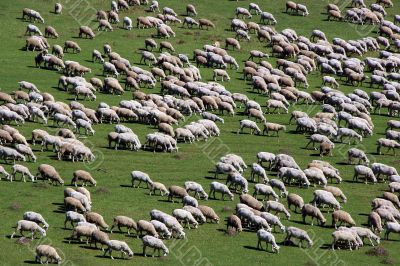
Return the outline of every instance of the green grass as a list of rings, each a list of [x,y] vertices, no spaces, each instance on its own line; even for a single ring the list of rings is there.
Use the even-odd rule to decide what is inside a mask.
[[[161,265],[235,265],[271,263],[275,265],[313,265],[326,264],[337,259],[347,265],[358,264],[379,264],[383,258],[364,255],[369,247],[364,247],[357,251],[331,251],[326,249],[331,242],[332,228],[304,225],[299,214],[293,214],[291,221],[284,220],[284,224],[305,228],[314,239],[315,247],[308,251],[294,247],[282,247],[279,256],[256,249],[257,239],[254,232],[244,232],[234,237],[226,236],[224,223],[202,225],[198,230],[187,230],[187,240],[172,240],[166,241],[172,253],[166,258],[145,258],[141,256],[141,240],[116,233],[110,234],[111,239],[121,239],[127,242],[138,256],[129,261],[104,259],[100,250],[89,249],[83,244],[70,244],[65,240],[73,231],[63,229],[64,214],[60,210],[63,200],[63,188],[30,183],[2,181],[0,188],[0,212],[2,224],[0,228],[0,265],[30,264],[34,259],[34,247],[41,242],[50,243],[62,251],[70,265],[127,265],[133,263],[144,265],[156,264]],[[227,152],[240,154],[248,164],[255,162],[258,151],[283,152],[293,155],[302,168],[312,160],[319,158],[314,151],[303,149],[307,141],[304,135],[294,133],[295,126],[288,126],[288,131],[279,138],[244,134],[236,135],[239,120],[245,118],[239,109],[236,116],[225,118],[225,124],[220,126],[222,136],[210,139],[208,143],[180,144],[179,154],[121,151],[107,149],[107,133],[113,130],[114,125],[95,125],[96,135],[85,140],[95,153],[97,160],[91,164],[75,163],[55,160],[53,152],[40,152],[39,147],[34,147],[38,159],[37,163],[25,163],[35,175],[38,164],[47,163],[54,165],[68,185],[74,171],[78,169],[88,169],[98,181],[97,188],[89,188],[92,194],[93,210],[103,215],[109,224],[115,215],[126,215],[136,219],[149,219],[149,211],[155,208],[171,213],[173,209],[182,207],[180,203],[173,204],[158,196],[149,196],[147,189],[134,189],[130,187],[130,171],[139,170],[149,173],[152,179],[168,185],[182,185],[187,180],[194,180],[208,189],[215,161]],[[128,31],[115,27],[115,31],[99,34],[94,40],[76,39],[80,22],[95,28],[97,23],[87,19],[98,9],[109,10],[109,1],[90,0],[88,7],[81,2],[76,8],[68,7],[73,1],[61,1],[65,7],[62,15],[56,16],[52,12],[55,1],[45,0],[27,1],[0,1],[0,32],[3,39],[0,52],[0,74],[2,91],[9,92],[16,90],[18,81],[25,80],[35,83],[41,91],[53,94],[58,101],[70,102],[73,96],[56,88],[60,73],[34,67],[34,53],[21,50],[25,43],[24,29],[28,23],[20,19],[23,7],[28,7],[39,11],[45,19],[46,24],[55,27],[60,35],[59,39],[49,39],[50,44],[63,44],[65,40],[76,40],[82,48],[81,54],[66,54],[65,60],[75,60],[92,69],[92,73],[87,78],[102,75],[102,66],[91,62],[92,49],[102,50],[104,42],[109,42],[114,50],[137,66],[145,39],[155,33],[154,29]],[[223,43],[224,39],[234,35],[228,30],[236,6],[247,7],[250,1],[217,1],[203,0],[195,2],[200,18],[210,18],[216,25],[216,29],[207,31],[183,29],[179,26],[172,26],[178,37],[169,40],[178,52],[191,55],[193,50],[216,41]],[[376,36],[376,32],[339,22],[328,22],[324,13],[326,2],[313,0],[306,3],[311,14],[307,17],[293,16],[284,13],[284,0],[266,2],[258,1],[262,9],[273,13],[278,21],[277,30],[282,30],[289,27],[295,29],[299,35],[309,36],[311,31],[316,28],[323,30],[329,38],[356,39],[367,35]],[[343,209],[351,213],[358,225],[365,225],[370,208],[370,201],[383,193],[388,184],[367,185],[352,182],[353,166],[344,164],[348,145],[337,144],[333,157],[324,158],[341,170],[344,181],[339,186],[349,198]],[[41,240],[36,240],[28,246],[16,243],[16,239],[8,239],[16,223],[27,210],[39,211],[48,221],[50,225],[47,237]],[[385,126],[390,117],[372,115],[375,126],[374,135],[364,140],[360,146],[369,154],[372,160],[395,166],[399,163],[398,157],[375,154],[375,143],[378,138],[384,136]],[[251,86],[243,81],[241,72],[230,70],[231,82],[223,84],[232,92],[241,92],[265,106],[266,97],[251,93]],[[229,52],[243,66],[242,61],[247,59],[249,50],[255,49],[270,52],[270,48],[266,48],[253,37],[249,43],[242,42],[242,51]],[[213,207],[222,219],[231,213],[239,199],[237,194],[234,202],[215,200],[200,203]],[[131,93],[127,92],[122,96],[98,94],[96,102],[83,102],[87,107],[95,108],[101,100],[115,106],[123,99],[131,99]],[[396,253],[400,245],[395,241],[383,241],[381,246],[389,252],[391,262],[400,260]],[[129,125],[144,143],[146,134],[157,130],[150,126],[133,123]],[[35,123],[27,123],[18,128],[28,139],[33,128],[43,128],[54,134],[56,129]],[[138,16],[147,15],[143,7],[135,7],[120,14],[120,20],[126,15],[135,20]],[[188,1],[160,1],[161,6],[167,5],[182,14]],[[321,75],[316,72],[309,75],[310,91],[320,89]],[[312,189],[301,189],[291,186],[288,191],[300,194],[308,203],[312,198]],[[282,115],[267,115],[267,120],[286,124],[290,116]],[[297,105],[290,110],[301,110],[316,113],[320,106]],[[204,80],[210,80],[212,70],[200,68]],[[396,7],[388,10],[390,19],[400,10]],[[342,84],[340,89],[347,93],[355,88]],[[159,84],[154,90],[144,89],[145,93],[159,93]],[[277,241],[281,242],[285,235],[277,232]],[[330,215],[326,213],[329,226],[331,222]],[[252,20],[258,23],[258,17],[254,16]],[[270,62],[275,62],[277,58],[270,58]],[[4,165],[8,171],[12,165]],[[78,22],[74,17],[84,18]],[[373,90],[365,85],[368,92]],[[45,26],[38,25],[43,31]],[[275,173],[269,173],[272,178]]]

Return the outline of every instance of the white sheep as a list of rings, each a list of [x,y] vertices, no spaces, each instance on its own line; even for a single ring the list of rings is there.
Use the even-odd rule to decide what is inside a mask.
[[[240,133],[238,132],[242,133],[244,128],[249,128],[250,130],[250,134],[256,133],[254,134],[258,135],[262,132],[261,131],[255,122],[250,120],[244,119],[240,121],[240,127],[236,134]]]
[[[260,165],[256,163],[253,163],[252,165],[251,178],[251,179],[254,183],[255,179],[255,175],[259,176],[258,177],[258,183],[261,176],[262,179],[263,184],[264,183],[268,183],[269,181],[269,180],[266,173],[265,169]]]
[[[268,162],[269,164],[269,169],[271,169],[271,166],[272,164],[275,160],[275,154],[267,152],[260,152],[256,154],[258,155],[257,156],[258,162],[262,167],[262,163],[264,162]]]
[[[282,203],[275,201],[266,201],[264,205],[266,211],[273,211],[277,214],[278,213],[284,213],[284,214],[289,221],[291,216],[290,213],[285,207]]]
[[[340,230],[332,233],[333,241],[331,247],[334,251],[336,245],[337,246],[340,242],[341,243],[347,244],[350,250],[352,250],[352,246],[354,246],[357,250],[359,247],[359,242],[357,239],[358,235],[353,233],[355,232],[349,231]]]
[[[176,219],[182,223],[186,223],[187,226],[190,230],[190,224],[193,225],[194,229],[198,227],[198,223],[191,213],[183,209],[175,209],[172,214]]]
[[[132,24],[132,20],[128,17],[126,15],[123,19],[123,27],[129,30],[132,30],[133,26]]]
[[[23,237],[23,231],[30,231],[31,233],[31,238],[33,241],[36,231],[40,231],[39,232],[43,237],[46,236],[46,231],[42,228],[36,223],[31,221],[25,220],[20,220],[17,222],[16,229],[11,235],[10,238],[13,238],[16,233],[16,232],[20,232],[20,233]]]
[[[69,220],[72,226],[73,228],[74,226],[74,224],[72,223],[86,222],[85,216],[81,214],[73,211],[67,211],[64,223],[64,228],[67,228],[66,225]]]
[[[365,238],[368,238],[372,246],[374,246],[374,242],[375,240],[376,244],[380,244],[380,237],[372,232],[370,229],[361,227],[356,227],[354,226],[350,228],[344,227],[339,227],[338,230],[354,230],[363,242]]]
[[[45,263],[46,264],[55,262],[58,264],[60,264],[62,260],[60,256],[58,254],[55,248],[54,248],[49,245],[38,245],[36,248],[35,253],[36,251],[35,261],[41,264]],[[43,257],[47,258],[46,259],[43,263],[42,258]]]
[[[15,177],[17,173],[21,173],[22,174],[21,181],[22,179],[25,183],[26,182],[25,175],[27,175],[31,180],[33,182],[35,181],[35,177],[31,174],[28,168],[22,165],[18,164],[14,164],[12,167],[13,171],[11,176],[10,179],[11,183],[14,178],[15,180]]]
[[[261,229],[257,231],[258,242],[257,247],[258,249],[262,249],[261,241],[262,242],[266,242],[266,252],[268,248],[268,244],[272,244],[272,251],[278,253],[280,248],[276,243],[275,240],[275,238],[272,233],[269,232],[263,229]]]
[[[23,219],[26,220],[34,222],[38,224],[43,224],[43,228],[48,231],[49,225],[40,213],[35,212],[31,211],[28,211],[23,214]]]
[[[356,148],[352,148],[347,151],[348,158],[348,163],[351,164],[352,164],[354,158],[358,159],[358,164],[361,164],[368,165],[370,161],[369,160],[364,151],[361,150]]]
[[[158,251],[158,256],[160,256],[160,252],[162,249],[163,253],[163,256],[167,256],[169,254],[169,250],[168,249],[165,245],[162,240],[149,235],[147,235],[142,238],[143,248],[143,253],[145,257],[147,256],[146,253],[146,248],[149,247],[154,249],[152,256],[154,257],[154,254],[157,249]]]
[[[4,175],[7,180],[10,178],[10,174],[5,170],[3,166],[0,166],[0,174]],[[1,181],[1,176],[0,179]]]
[[[368,167],[363,165],[358,165],[354,167],[354,173],[353,180],[355,180],[357,181],[359,176],[365,177],[365,183],[367,183],[369,179],[370,180],[374,183],[378,182],[377,181],[377,179],[371,168]]]
[[[167,239],[171,238],[172,234],[172,233],[165,224],[157,220],[153,220],[149,221],[151,222],[159,235],[160,236]]]
[[[133,257],[134,255],[133,251],[130,248],[126,242],[117,240],[111,240],[106,243],[108,247],[108,249],[106,249],[103,255],[105,257],[108,252],[112,260],[113,259],[112,252],[113,250],[117,251],[121,251],[121,256],[123,259],[125,254],[126,255],[127,254],[129,258]]]
[[[302,242],[305,241],[307,242],[309,248],[310,247],[313,245],[313,242],[306,231],[296,227],[291,227],[293,226],[289,227],[288,227],[286,231],[287,235],[285,239],[285,241],[291,241],[289,240],[293,237],[296,238],[300,240],[299,245],[300,249],[302,246]]]
[[[315,206],[319,205],[323,205],[323,206],[327,205],[332,208],[337,210],[341,208],[340,203],[339,203],[331,192],[323,190],[315,190],[313,194],[314,196],[312,203]]]
[[[279,189],[281,198],[282,197],[286,197],[288,194],[288,192],[284,184],[281,180],[277,179],[271,179],[269,182],[269,184],[271,187]]]
[[[279,200],[279,198],[277,194],[275,192],[271,186],[264,184],[256,184],[255,183],[253,196],[256,197],[258,196],[256,195],[265,195],[264,199],[262,200],[269,199],[270,195],[271,196],[277,201]]]
[[[229,197],[231,201],[232,199],[233,201],[234,197],[233,193],[231,193],[228,187],[224,184],[217,182],[216,183],[215,181],[210,184],[210,191],[209,195],[213,197],[215,200],[215,192],[220,192],[222,195],[222,199],[223,201],[226,193]]]
[[[140,187],[140,183],[143,182],[145,182],[147,186],[148,189],[149,187],[149,183],[150,185],[154,182],[150,179],[149,175],[143,172],[139,171],[133,171],[131,172],[132,182],[132,187],[135,187],[134,183],[137,179],[139,182],[137,186],[138,187]]]
[[[371,165],[371,169],[374,174],[375,174],[377,179],[378,179],[380,175],[389,176],[394,175],[398,175],[396,168],[389,166],[385,164],[379,163],[374,163]]]
[[[188,195],[189,196],[184,196],[182,201],[184,206],[188,205],[189,206],[198,207],[198,202],[195,198]]]

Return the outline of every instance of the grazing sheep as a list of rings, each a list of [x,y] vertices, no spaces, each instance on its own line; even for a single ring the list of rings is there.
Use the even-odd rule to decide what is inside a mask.
[[[97,229],[93,231],[90,237],[90,246],[94,243],[96,249],[97,247],[97,243],[100,243],[102,251],[104,251],[104,250],[103,246],[108,244],[106,243],[110,240],[108,234]]]
[[[262,167],[262,163],[265,162],[269,162],[269,171],[271,168],[272,164],[275,160],[275,154],[267,152],[260,152],[256,154],[258,155],[257,156],[258,162]]]
[[[355,226],[356,224],[350,214],[342,210],[337,210],[332,213],[332,226],[334,226],[336,230],[337,228],[337,222],[340,221],[340,224],[345,223],[346,223],[350,226]]]
[[[395,140],[383,138],[379,138],[377,141],[377,152],[379,155],[383,153],[381,153],[381,148],[384,147],[388,148],[387,152],[388,152],[392,149],[395,156],[396,154],[396,149],[399,149],[400,147],[400,143],[399,143]]]
[[[38,168],[38,172],[36,176],[36,180],[40,176],[42,180],[49,180],[53,185],[57,185],[58,182],[60,185],[64,185],[64,181],[63,180],[59,174],[53,166],[46,164],[41,164]]]
[[[179,186],[176,186],[174,185],[169,187],[169,191],[168,200],[173,202],[174,204],[174,197],[182,198],[182,201],[185,196],[188,196],[188,194],[185,189]]]
[[[74,53],[79,53],[81,52],[81,48],[80,47],[76,42],[70,41],[65,41],[64,46],[64,50],[62,51],[66,52],[69,50],[67,49],[72,49]]]
[[[227,82],[228,80],[229,82],[230,78],[226,71],[222,69],[214,69],[213,72],[213,77],[214,81],[217,81],[217,77],[221,76],[221,81],[224,82],[224,78]]]
[[[396,168],[389,166],[385,164],[379,163],[374,163],[371,165],[371,169],[374,174],[375,174],[377,179],[379,179],[379,176],[382,175],[389,177],[389,176],[394,175],[398,175]],[[384,177],[383,180],[385,180]]]
[[[316,207],[310,204],[305,204],[302,209],[302,213],[303,223],[305,223],[305,220],[306,216],[310,216],[312,217],[311,224],[313,227],[313,223],[315,217],[322,227],[326,222],[326,220],[321,211]]]
[[[273,211],[276,213],[284,213],[284,214],[289,221],[291,216],[289,212],[286,208],[285,208],[283,204],[275,201],[267,201],[266,203],[265,201],[264,207],[266,211]]]
[[[205,216],[206,220],[211,220],[211,222],[219,223],[220,219],[213,209],[210,207],[203,205],[199,205],[198,208],[202,213]]]
[[[199,200],[202,196],[206,201],[208,198],[208,194],[206,193],[201,185],[193,181],[186,181],[184,185],[187,192],[193,191],[195,192],[194,196],[199,198]]]
[[[250,134],[256,133],[254,134],[258,135],[261,134],[261,130],[260,130],[255,122],[250,120],[244,119],[242,120],[240,120],[240,127],[236,134],[240,133],[238,132],[242,133],[244,128],[250,128]]]
[[[348,244],[347,245],[351,251],[352,250],[352,246],[358,249],[360,244],[359,243],[360,240],[356,239],[359,238],[357,234],[351,231],[349,231],[339,230],[332,233],[333,241],[331,247],[333,251],[337,245],[340,243]]]
[[[78,170],[73,173],[73,177],[71,183],[73,185],[76,187],[77,187],[77,181],[81,180],[82,182],[82,186],[86,186],[87,181],[88,182],[92,184],[94,186],[98,185],[97,184],[96,180],[92,177],[90,173],[83,170]]]
[[[378,234],[383,230],[382,225],[382,223],[380,215],[374,211],[373,211],[369,214],[368,219],[368,224],[374,232],[377,232]]]
[[[198,223],[191,213],[183,209],[175,209],[172,214],[176,219],[182,223],[186,223],[187,226],[190,230],[190,224],[192,224],[194,228],[196,228],[198,227]]]
[[[277,179],[272,179],[269,181],[269,185],[274,188],[278,188],[280,192],[280,196],[282,197],[286,197],[288,195],[288,191],[287,191],[285,186],[283,182],[281,180]]]
[[[133,229],[136,231],[138,230],[137,224],[133,219],[126,216],[115,216],[113,220],[113,224],[111,228],[110,229],[110,234],[115,226],[117,226],[119,231],[122,232],[121,227],[126,227],[128,235],[130,235],[130,230]]]
[[[148,221],[144,220],[139,220],[137,223],[137,238],[138,238],[144,235],[142,233],[144,230],[145,234],[146,235],[151,235],[155,237],[158,237],[158,234],[152,223]]]
[[[235,231],[235,232],[239,233],[243,230],[241,221],[239,217],[233,214],[228,217],[227,218],[227,230],[226,228],[227,232],[229,228],[233,228]]]
[[[336,199],[331,192],[323,190],[315,190],[313,194],[315,196],[314,197],[311,203],[315,206],[319,205],[317,206],[323,205],[323,206],[327,205],[335,210],[337,210],[341,208],[340,204]]]
[[[106,230],[108,230],[109,226],[106,222],[105,224],[104,218],[99,214],[94,212],[90,212],[86,213],[86,221],[90,223],[93,223],[102,228]]]
[[[31,180],[33,182],[35,181],[35,177],[31,174],[28,168],[22,165],[16,164],[15,163],[12,167],[13,171],[10,177],[10,182],[12,182],[13,178],[15,181],[15,177],[17,173],[21,173],[22,174],[21,181],[22,179],[25,183],[26,182],[25,175],[27,175]]]
[[[26,220],[34,222],[38,224],[43,224],[43,228],[47,231],[49,227],[49,225],[45,220],[41,214],[32,211],[28,211],[23,214],[23,219]]]
[[[72,223],[86,222],[84,215],[78,213],[73,211],[67,211],[66,213],[66,217],[64,223],[64,228],[67,228],[66,225],[69,220],[71,224],[73,228],[74,226],[74,224]]]
[[[358,164],[361,164],[368,165],[370,161],[369,160],[364,151],[361,150],[356,148],[352,148],[347,151],[348,156],[348,163],[351,164],[353,163],[353,159],[355,158],[358,159]]]
[[[258,239],[257,249],[262,249],[261,241],[262,242],[266,242],[266,252],[268,248],[268,244],[271,244],[272,246],[272,252],[280,253],[279,252],[280,247],[276,244],[275,239],[275,238],[272,233],[269,232],[263,229],[261,229],[257,231],[257,235]]]
[[[158,190],[160,191],[160,195],[162,196],[167,195],[168,197],[169,193],[169,192],[165,186],[165,185],[159,182],[152,182],[150,186],[150,190],[149,195],[155,194],[155,191]]]
[[[31,221],[25,220],[19,220],[17,223],[15,231],[11,234],[10,238],[13,238],[17,231],[18,232],[23,236],[23,231],[30,231],[31,233],[31,238],[33,241],[36,231],[40,231],[39,232],[43,237],[46,236],[46,231],[40,227],[37,223]]]
[[[400,203],[399,199],[396,194],[394,194],[390,192],[384,192],[383,197],[384,198],[390,201],[398,208],[400,208]]]
[[[290,207],[293,205],[295,206],[295,210],[294,210],[297,214],[297,208],[299,208],[301,210],[304,206],[304,201],[302,197],[296,194],[292,193],[291,193],[287,196],[288,208],[290,211]]]
[[[224,184],[217,182],[216,183],[215,181],[210,184],[210,191],[209,195],[213,197],[215,200],[215,192],[220,192],[222,195],[222,199],[223,201],[226,193],[229,196],[230,200],[233,200],[234,196],[233,193],[231,193],[228,187]]]
[[[79,38],[83,38],[82,37],[84,34],[87,39],[88,36],[91,40],[92,39],[95,37],[95,34],[90,27],[86,26],[81,26],[79,29]]]
[[[286,131],[286,126],[282,125],[276,123],[264,122],[264,128],[262,133],[266,132],[268,137],[269,135],[269,131],[271,131],[276,132],[276,136],[279,137],[279,132],[282,131]]]
[[[198,202],[195,198],[188,195],[189,196],[184,196],[182,200],[183,206],[192,206],[197,208],[198,206]]]
[[[306,231],[296,227],[291,227],[293,226],[286,228],[287,237],[286,235],[285,241],[291,241],[289,240],[293,237],[296,238],[300,240],[299,245],[300,248],[302,248],[302,245],[303,241],[306,241],[308,245],[308,247],[311,247],[313,244],[313,242]]]
[[[158,251],[158,256],[160,256],[160,252],[162,249],[163,253],[163,256],[167,256],[169,254],[169,250],[168,249],[165,245],[162,240],[152,236],[147,235],[142,238],[143,246],[143,253],[145,257],[147,256],[146,253],[146,248],[149,247],[154,249],[152,256],[154,257],[154,254],[157,249]]]
[[[38,245],[36,248],[35,253],[36,251],[35,262],[42,264],[44,263],[47,264],[50,262],[50,263],[54,263],[61,264],[62,259],[61,258],[58,254],[55,248],[49,245]],[[42,258],[43,257],[47,258],[46,259],[43,263]]]
[[[365,178],[365,182],[367,185],[368,180],[370,180],[374,183],[378,182],[377,181],[377,178],[376,178],[374,173],[371,168],[368,167],[363,165],[358,165],[354,167],[354,172],[353,181],[355,180],[357,181],[359,176],[361,176]]]
[[[272,196],[277,202],[279,198],[278,196],[275,192],[271,186],[263,184],[255,184],[254,189],[253,197],[257,198],[258,195],[265,195],[264,199],[263,200],[264,202],[267,198],[269,201],[269,197]]]
[[[135,187],[134,183],[137,179],[139,182],[137,186],[139,189],[141,182],[145,182],[148,189],[150,184],[151,185],[154,182],[150,179],[149,175],[143,172],[139,171],[132,171],[131,173],[132,183],[132,187]]]
[[[112,260],[114,260],[112,253],[113,250],[117,251],[121,251],[121,258],[124,258],[124,254],[125,256],[127,254],[129,258],[133,257],[134,255],[133,251],[131,250],[126,242],[117,240],[111,240],[107,242],[108,249],[106,249],[103,255],[104,258],[108,252]]]

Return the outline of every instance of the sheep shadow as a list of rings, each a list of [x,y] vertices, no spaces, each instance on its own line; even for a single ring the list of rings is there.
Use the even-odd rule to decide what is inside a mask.
[[[25,260],[24,263],[27,264],[39,264],[34,260]]]
[[[320,249],[329,250],[333,247],[332,246],[331,244],[324,244],[320,246]]]
[[[115,261],[116,260],[130,260],[126,258],[128,257],[126,256],[123,258],[120,257],[120,253],[119,255],[117,251],[116,255],[115,253],[113,257]],[[103,254],[94,256],[97,258],[107,259],[111,260],[110,256],[109,255],[105,256],[104,255],[103,257],[104,252],[102,252]],[[143,256],[143,254],[135,254],[135,256]]]
[[[123,184],[121,185],[120,186],[120,187],[131,188],[132,188],[132,185],[127,185]]]
[[[172,203],[172,201],[165,199],[159,199],[158,202],[164,202]],[[179,203],[178,201],[177,201],[175,202],[174,203]]]
[[[83,245],[78,247],[89,250],[102,250],[99,248],[94,247],[96,246],[89,246]]]

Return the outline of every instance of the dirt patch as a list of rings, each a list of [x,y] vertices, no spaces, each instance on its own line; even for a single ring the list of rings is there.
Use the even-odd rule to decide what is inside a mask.
[[[373,248],[372,248],[367,251],[366,252],[367,255],[372,256],[385,257],[389,255],[388,251],[386,250],[382,247],[375,247]]]
[[[187,35],[194,35],[194,33],[190,31],[186,31],[188,32],[185,32],[182,34]]]
[[[17,244],[26,246],[30,244],[33,241],[29,238],[23,237],[21,237],[15,241]]]
[[[277,152],[282,153],[288,155],[290,155],[291,154],[289,149],[281,149]]]
[[[46,189],[50,188],[50,185],[48,183],[44,182],[38,182],[40,183],[35,183],[34,182],[33,187],[41,189]]]
[[[18,203],[14,203],[16,202],[12,203],[9,207],[9,209],[14,211],[19,210],[21,209],[21,205]]]
[[[100,187],[94,192],[97,194],[106,194],[110,193],[110,190],[108,188],[104,187]]]
[[[395,265],[396,263],[396,261],[394,259],[386,257],[387,258],[384,258],[381,262],[381,264],[390,265]]]
[[[178,39],[177,44],[184,44],[186,42],[183,40],[179,40]]]
[[[173,157],[174,159],[179,160],[183,160],[188,158],[188,156],[183,154],[175,154]]]
[[[234,210],[230,207],[224,207],[222,210],[222,212],[231,212]]]

